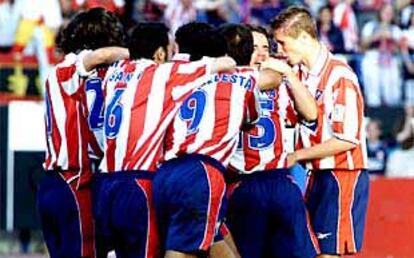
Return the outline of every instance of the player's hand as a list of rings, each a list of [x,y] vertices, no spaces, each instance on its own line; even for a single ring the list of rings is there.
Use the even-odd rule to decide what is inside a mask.
[[[236,65],[236,63],[234,59],[230,57],[219,57],[214,59],[212,66],[212,73],[220,72],[231,71],[235,69]]]
[[[261,69],[270,69],[280,73],[284,75],[286,75],[292,72],[292,69],[286,62],[279,59],[274,58],[270,57],[265,61],[261,63]]]
[[[291,153],[290,152],[287,156],[287,167],[289,168],[293,166],[297,163],[297,156],[295,152]]]

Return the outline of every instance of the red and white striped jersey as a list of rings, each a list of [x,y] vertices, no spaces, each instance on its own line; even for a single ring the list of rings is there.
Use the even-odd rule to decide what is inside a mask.
[[[89,51],[83,51],[77,55],[72,53],[65,56],[64,60],[52,69],[46,82],[46,91],[45,95],[46,109],[46,135],[47,143],[46,158],[44,164],[44,170],[82,171],[89,172],[90,165],[89,158],[91,156],[100,158],[103,154],[97,136],[102,133],[102,118],[101,114],[103,102],[102,91],[102,81],[107,69],[94,70],[90,72],[86,72],[83,66],[83,58]]]
[[[193,91],[209,80],[212,61],[209,57],[196,62],[172,62],[159,65],[150,60],[143,59],[131,61],[121,61],[114,64],[109,70],[104,84],[106,92],[105,103],[105,115],[104,130],[106,138],[105,142],[104,157],[100,167],[103,172],[111,172],[137,170],[145,170],[154,171],[157,167],[157,163],[162,157],[162,149],[167,128],[175,117],[183,101],[190,96]]]
[[[238,149],[231,159],[230,164],[233,168],[241,173],[251,173],[264,170],[286,168],[286,158],[288,153],[293,151],[294,143],[294,127],[297,121],[297,118],[292,99],[291,94],[286,84],[282,83],[278,89],[264,91],[260,92],[259,99],[261,110],[260,118],[258,122],[253,128],[246,132],[241,132],[241,139]]]
[[[165,161],[186,154],[202,154],[213,158],[227,166],[230,158],[236,149],[239,138],[239,133],[243,125],[254,123],[258,118],[259,113],[258,109],[259,107],[255,97],[258,92],[258,88],[256,84],[258,80],[258,70],[248,67],[243,68],[241,67],[230,73],[219,73],[211,77],[207,84],[192,94],[182,105],[179,112],[170,126],[168,130],[165,148]]]
[[[364,103],[357,77],[350,67],[338,58],[335,58],[323,45],[315,65],[302,79],[303,81],[317,101],[318,109],[318,117],[317,122],[310,124],[301,124],[300,129],[300,138],[301,142],[305,148],[324,142],[334,137],[357,144],[354,149],[321,159],[316,159],[307,164],[308,168],[313,169],[341,169],[350,170],[367,168],[367,157],[365,131],[363,126],[364,112]]]

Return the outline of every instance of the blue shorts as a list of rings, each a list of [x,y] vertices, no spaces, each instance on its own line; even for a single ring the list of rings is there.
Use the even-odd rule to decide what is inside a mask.
[[[202,254],[206,253],[212,244],[216,234],[224,217],[226,208],[225,195],[226,188],[222,172],[224,169],[221,164],[214,159],[199,155],[186,155],[181,157],[165,162],[157,172],[153,182],[154,199],[158,221],[161,242],[166,250],[172,250],[185,253]]]
[[[361,248],[367,208],[369,185],[369,178],[366,170],[321,170],[317,171],[312,171],[306,196],[308,209],[314,230],[318,239],[322,254],[331,254],[335,255],[350,254],[358,252]]]
[[[273,257],[289,257],[312,258],[316,256],[319,252],[317,240],[311,228],[304,200],[301,192],[299,188],[293,181],[287,169],[280,169],[278,170],[262,171],[240,177],[240,181],[231,196],[229,202],[229,208],[226,223],[228,225],[240,254],[244,258]]]
[[[45,241],[51,258],[95,257],[94,234],[91,201],[91,191],[89,187],[85,185],[78,189],[77,186],[78,181],[76,178],[77,173],[69,172],[46,171],[46,176],[42,179],[37,196],[37,205],[41,221],[43,236]]]
[[[152,182],[153,172],[141,171],[121,171],[123,172],[105,173],[97,174],[93,181],[93,213],[95,217],[96,231],[96,242],[98,257],[106,257],[109,250],[115,249],[117,257],[128,258],[145,258],[154,257],[158,251],[158,236],[156,228],[156,218],[154,212],[152,197]]]

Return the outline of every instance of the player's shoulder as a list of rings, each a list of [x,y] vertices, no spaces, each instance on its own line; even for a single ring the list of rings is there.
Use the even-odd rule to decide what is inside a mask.
[[[342,80],[347,80],[352,82],[357,85],[358,85],[358,79],[356,74],[343,57],[332,55],[330,59],[329,60],[327,70],[329,74],[328,75],[329,81],[334,84],[339,81]]]

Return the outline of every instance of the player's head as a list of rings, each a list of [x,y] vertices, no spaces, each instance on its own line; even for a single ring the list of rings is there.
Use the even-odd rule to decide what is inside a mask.
[[[201,58],[200,56],[206,43],[202,41],[211,30],[212,30],[212,26],[206,23],[200,22],[192,22],[185,24],[178,28],[175,34],[175,41],[177,45],[179,53],[185,53],[190,55],[192,60],[197,60]]]
[[[168,60],[168,54],[169,38],[168,33],[169,29],[163,23],[153,22],[147,23],[140,23],[134,27],[131,33],[130,38],[128,43],[128,47],[130,54],[130,59],[137,59],[144,58],[153,60],[158,63],[162,63]]]
[[[219,31],[221,35],[225,38],[227,45],[227,54],[231,57],[236,61],[237,65],[250,65],[251,56],[253,52],[253,37],[251,31],[247,27],[243,25],[233,24],[226,24],[219,27]]]
[[[62,31],[57,42],[58,46],[65,54],[71,53],[77,53],[85,49],[95,50],[102,47],[113,46],[123,46],[125,43],[125,35],[123,27],[116,15],[102,8],[94,8],[87,11],[77,14]]]
[[[247,25],[249,26],[247,27],[251,30],[253,38],[253,42],[254,50],[251,57],[250,66],[258,66],[264,61],[268,59],[270,54],[270,44],[269,35],[266,30],[266,29],[260,26]]]
[[[314,46],[318,41],[317,34],[316,24],[310,12],[306,8],[293,6],[283,11],[273,20],[271,24],[273,31],[275,40],[278,42],[278,47],[279,51],[287,56],[290,64],[297,64],[303,61],[304,55],[308,54],[309,51],[315,51]]]
[[[178,29],[175,35],[177,45],[180,53],[185,53],[190,55],[190,60],[193,61],[201,59],[204,56],[217,57],[225,55],[227,51],[226,42],[223,36],[209,24],[196,22],[192,22],[182,26]]]

